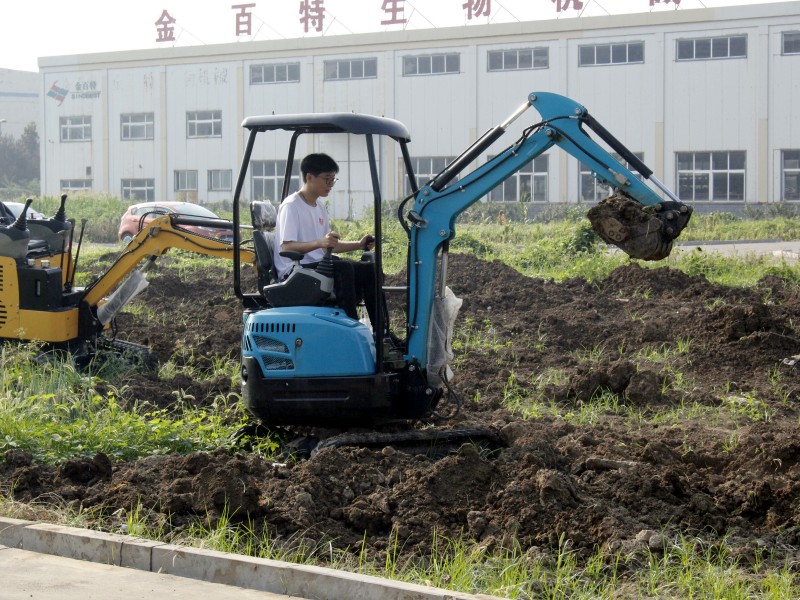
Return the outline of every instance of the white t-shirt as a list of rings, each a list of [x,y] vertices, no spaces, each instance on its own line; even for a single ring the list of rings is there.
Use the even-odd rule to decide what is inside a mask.
[[[329,221],[328,214],[320,198],[314,206],[309,206],[297,192],[286,198],[279,207],[275,232],[274,260],[279,279],[283,277],[293,266],[293,261],[280,256],[281,245],[284,241],[307,242],[322,238],[329,232]],[[301,263],[312,263],[321,261],[324,256],[324,250],[320,248],[306,253]]]

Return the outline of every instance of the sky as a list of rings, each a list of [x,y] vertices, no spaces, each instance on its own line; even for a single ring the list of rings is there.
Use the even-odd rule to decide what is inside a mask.
[[[299,37],[475,25],[491,23],[572,18],[642,12],[691,9],[791,1],[787,0],[676,0],[651,0],[623,0],[202,0],[135,0],[131,2],[115,0],[5,0],[0,19],[0,68],[38,72],[38,57],[153,48],[179,47],[258,40],[274,40]],[[307,3],[313,12],[315,3],[325,8],[322,31],[318,33],[315,22],[308,22],[308,33],[301,21],[301,6]],[[255,4],[244,10],[250,13],[250,34],[237,35],[237,15],[242,9],[232,9],[232,5]],[[172,20],[174,41],[156,41],[159,36],[158,22],[165,11]],[[397,20],[406,19],[405,23],[380,24],[393,16],[388,10],[392,5],[403,11],[395,13]]]

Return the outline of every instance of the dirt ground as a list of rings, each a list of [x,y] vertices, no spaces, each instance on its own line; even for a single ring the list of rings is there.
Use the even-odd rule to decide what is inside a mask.
[[[451,257],[450,286],[465,301],[459,319],[469,319],[486,340],[456,358],[454,385],[466,402],[454,425],[484,425],[498,430],[508,446],[495,452],[480,452],[470,444],[445,457],[434,458],[397,449],[327,449],[307,461],[277,465],[245,452],[158,456],[113,465],[106,457],[76,458],[50,468],[33,463],[24,452],[10,451],[0,463],[0,486],[10,486],[19,502],[58,498],[88,508],[102,508],[105,515],[143,503],[153,520],[178,533],[194,519],[218,518],[226,505],[235,520],[245,520],[283,542],[314,548],[328,543],[357,553],[364,543],[370,558],[380,561],[397,535],[400,557],[429,550],[434,536],[473,538],[492,550],[519,539],[522,551],[536,557],[557,547],[561,536],[582,554],[600,548],[628,551],[647,548],[657,552],[677,532],[713,538],[724,534],[736,555],[748,560],[760,549],[768,559],[796,561],[800,535],[800,451],[797,366],[783,360],[800,352],[800,293],[776,277],[748,290],[723,288],[667,268],[646,269],[633,264],[619,268],[603,281],[570,280],[560,284],[525,277],[500,262],[484,262],[464,254]],[[241,324],[239,303],[230,293],[230,276],[222,269],[202,280],[180,280],[174,272],[159,271],[141,301],[158,314],[183,314],[157,330],[126,314],[119,319],[120,337],[150,345],[162,360],[182,351],[183,360],[212,364],[215,357],[238,354]],[[169,407],[180,388],[198,404],[237,390],[226,378],[199,385],[184,377],[169,381],[134,373],[126,378],[125,399]],[[524,420],[500,406],[504,392],[530,393],[537,381],[541,395],[577,417],[568,423],[547,415]],[[576,419],[592,395],[611,390],[636,418],[606,412],[581,425]],[[681,417],[654,419],[670,410]],[[770,416],[755,422],[744,413]]]

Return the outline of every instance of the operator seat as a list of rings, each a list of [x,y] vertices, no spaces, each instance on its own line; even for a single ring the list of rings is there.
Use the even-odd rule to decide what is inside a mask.
[[[274,207],[269,201],[252,201],[250,206],[253,231],[254,249],[256,257],[259,290],[263,290],[265,286],[279,282],[273,259],[274,237],[274,229],[276,222],[276,212]]]
[[[250,206],[253,228],[254,249],[256,257],[259,290],[272,307],[301,306],[320,306],[334,299],[333,288],[333,277],[309,268],[304,268],[300,263],[304,255],[296,252],[281,252],[281,255],[296,262],[294,268],[284,280],[279,281],[275,267],[273,255],[275,240],[274,228],[276,221],[276,211],[269,201],[253,201]]]

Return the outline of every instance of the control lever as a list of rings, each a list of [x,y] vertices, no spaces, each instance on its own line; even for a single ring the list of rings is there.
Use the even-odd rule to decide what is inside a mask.
[[[329,277],[333,277],[334,271],[332,256],[332,248],[327,248],[323,258],[320,262],[316,269],[316,272],[324,276]]]
[[[20,230],[25,231],[27,230],[27,216],[29,208],[33,202],[33,198],[27,198],[24,208],[20,215],[12,226],[13,227]]]
[[[66,216],[65,205],[67,198],[67,194],[61,194],[61,201],[60,206],[56,213],[52,218],[54,220],[59,222],[66,223],[67,221]]]

